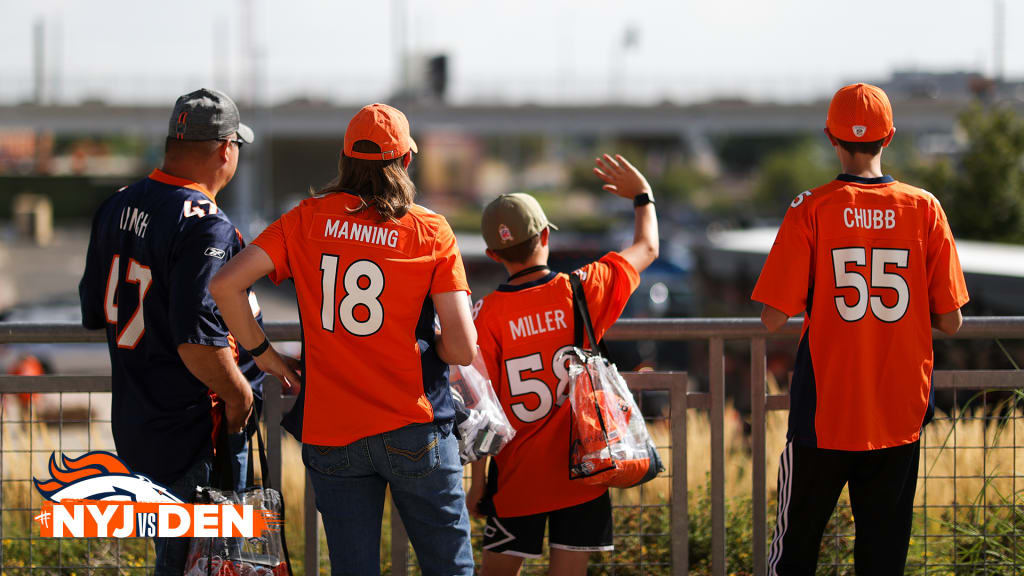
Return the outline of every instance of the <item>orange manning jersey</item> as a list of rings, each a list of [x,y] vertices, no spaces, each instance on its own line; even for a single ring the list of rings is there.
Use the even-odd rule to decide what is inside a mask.
[[[412,423],[436,421],[448,427],[455,416],[447,381],[447,365],[437,356],[434,342],[432,294],[469,290],[462,261],[452,229],[443,217],[415,204],[398,221],[382,221],[372,208],[353,213],[362,203],[357,196],[342,192],[307,199],[272,224],[252,243],[266,251],[276,266],[270,277],[276,284],[291,277],[295,285],[302,328],[304,383],[296,407],[285,420],[285,427],[304,443],[337,446]]]
[[[842,450],[873,450],[915,442],[932,412],[931,378],[933,367],[931,315],[954,312],[969,300],[952,233],[938,200],[926,191],[895,181],[891,177],[863,178],[843,174],[829,184],[801,193],[791,204],[751,297],[792,317],[806,311],[790,392],[791,402],[788,439],[799,444]]]
[[[517,435],[493,460],[488,476],[488,488],[499,517],[521,516],[550,511],[583,503],[600,496],[606,488],[570,480],[568,459],[570,430],[569,381],[566,363],[574,342],[574,324],[571,286],[568,275],[551,273],[546,277],[521,285],[501,285],[492,293],[477,303],[474,309],[479,345],[496,392]],[[598,339],[617,320],[639,282],[638,272],[619,253],[610,253],[575,272],[580,275]]]

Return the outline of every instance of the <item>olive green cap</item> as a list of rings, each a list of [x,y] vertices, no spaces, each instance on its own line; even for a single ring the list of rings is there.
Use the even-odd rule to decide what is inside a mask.
[[[485,207],[482,218],[481,229],[487,248],[493,250],[505,249],[522,243],[541,232],[545,227],[558,228],[550,223],[537,200],[528,194],[518,193],[501,195]]]

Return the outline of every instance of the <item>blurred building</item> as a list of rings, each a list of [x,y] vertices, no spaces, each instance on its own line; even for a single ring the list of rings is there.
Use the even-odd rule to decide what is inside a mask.
[[[892,100],[912,100],[917,99],[940,100],[955,102],[966,102],[980,98],[999,101],[1024,99],[1024,82],[997,80],[977,72],[967,71],[935,72],[906,70],[898,70],[893,73],[890,79],[878,82]]]

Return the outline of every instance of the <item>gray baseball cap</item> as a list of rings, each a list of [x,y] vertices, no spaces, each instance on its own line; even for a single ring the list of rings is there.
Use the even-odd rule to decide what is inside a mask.
[[[203,88],[177,98],[169,123],[168,137],[180,140],[192,141],[217,140],[237,133],[239,139],[246,143],[252,143],[254,139],[253,129],[241,123],[238,108],[228,96],[220,91]]]
[[[482,215],[481,230],[487,247],[492,250],[504,249],[523,243],[547,227],[558,228],[549,222],[541,206],[534,197],[523,193],[501,194],[486,207]]]

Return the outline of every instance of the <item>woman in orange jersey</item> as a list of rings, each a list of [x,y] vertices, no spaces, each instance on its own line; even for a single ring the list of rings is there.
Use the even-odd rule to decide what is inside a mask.
[[[333,574],[378,574],[380,537],[385,489],[389,487],[425,574],[473,574],[473,564],[457,442],[452,433],[454,409],[447,382],[447,364],[470,364],[476,353],[476,336],[466,294],[470,291],[454,235],[445,218],[413,203],[415,188],[406,171],[417,149],[404,114],[388,105],[375,104],[362,108],[348,124],[336,180],[270,225],[249,247],[229,262],[211,283],[211,292],[238,343],[250,351],[261,368],[293,386],[304,380],[295,409],[284,418],[284,427],[303,443],[302,455],[313,482],[328,541]],[[266,274],[275,284],[291,277],[295,285],[302,327],[303,355],[300,371],[276,352],[249,313],[244,289]],[[440,334],[433,329],[435,313],[440,321]]]

